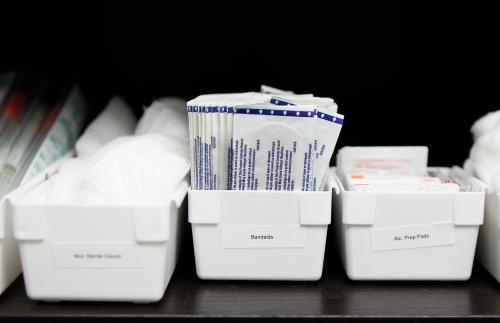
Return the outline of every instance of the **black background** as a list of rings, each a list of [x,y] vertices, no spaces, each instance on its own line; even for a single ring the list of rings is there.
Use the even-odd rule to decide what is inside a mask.
[[[224,2],[164,1],[89,3],[69,2],[52,4],[33,2],[2,10],[1,19],[0,71],[15,69],[41,74],[70,74],[75,76],[100,103],[115,93],[122,94],[138,111],[154,97],[173,95],[191,98],[202,93],[258,90],[261,83],[299,92],[333,97],[339,105],[339,111],[345,115],[345,124],[337,147],[348,145],[426,145],[430,147],[430,165],[461,164],[468,154],[471,143],[470,126],[480,115],[499,107],[498,78],[500,54],[497,49],[499,25],[497,11],[492,5],[476,2],[458,4],[454,2],[392,1],[324,1],[278,2],[242,1]]]

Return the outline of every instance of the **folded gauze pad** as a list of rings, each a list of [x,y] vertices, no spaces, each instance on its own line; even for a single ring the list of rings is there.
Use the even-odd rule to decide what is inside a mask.
[[[188,117],[186,109],[186,101],[176,98],[165,98],[153,102],[151,106],[145,109],[143,115],[137,125],[135,132],[138,135],[151,133],[160,134],[173,137],[183,141],[187,145],[189,140]]]
[[[75,202],[87,204],[121,204],[154,205],[167,203],[169,194],[175,189],[187,174],[189,170],[188,147],[185,143],[175,138],[154,134],[147,134],[121,138],[110,143],[92,157],[87,166],[81,180]]]
[[[109,142],[118,137],[133,134],[136,126],[137,120],[129,106],[120,97],[113,97],[106,107],[89,125],[85,130],[76,143],[76,150],[79,157],[85,156],[95,152]]]

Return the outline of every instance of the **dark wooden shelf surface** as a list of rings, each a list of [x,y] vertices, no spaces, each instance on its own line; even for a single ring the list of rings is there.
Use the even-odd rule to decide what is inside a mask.
[[[86,320],[115,319],[120,321],[153,320],[169,321],[209,319],[245,319],[274,320],[278,319],[297,320],[310,320],[355,321],[364,319],[377,320],[397,319],[414,321],[427,319],[500,320],[500,284],[477,263],[472,276],[468,282],[352,282],[346,276],[335,255],[326,259],[323,278],[317,282],[250,282],[202,281],[196,277],[192,254],[184,253],[163,299],[158,303],[146,304],[83,302],[71,302],[49,303],[32,301],[26,297],[22,278],[18,278],[0,298],[0,319],[15,319]]]

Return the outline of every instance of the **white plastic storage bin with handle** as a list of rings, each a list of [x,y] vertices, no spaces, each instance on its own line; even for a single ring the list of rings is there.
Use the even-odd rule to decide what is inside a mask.
[[[478,242],[478,258],[481,264],[500,282],[500,193],[495,191],[491,191],[486,194],[484,224],[480,227]]]
[[[483,223],[484,197],[486,185],[472,177],[467,178],[472,188],[471,192],[381,191],[347,191],[337,171],[336,176],[340,189],[333,199],[334,209],[337,215],[334,223],[338,246],[346,273],[351,280],[467,280],[471,275],[479,226]],[[339,157],[336,165],[354,162],[365,164],[386,159],[385,154],[364,156],[361,150],[348,158]],[[453,169],[462,176],[467,176],[462,170]],[[439,168],[443,171],[450,172],[448,168]],[[411,161],[401,157],[399,161]],[[423,160],[427,161],[427,155]]]
[[[311,281],[320,279],[322,275],[327,229],[331,221],[332,182],[324,191],[309,192],[287,191],[213,191],[189,190],[189,218],[192,228],[197,275],[202,279],[237,280],[284,280]]]
[[[12,209],[14,217],[14,234],[19,243],[22,264],[27,294],[33,300],[59,301],[66,300],[154,302],[162,298],[174,270],[179,254],[181,227],[184,222],[182,204],[189,185],[186,178],[177,188],[163,206],[103,206],[46,204],[44,197],[48,182],[43,183],[26,194],[12,200]]]
[[[0,294],[18,277],[21,272],[21,265],[18,244],[14,237],[12,230],[12,215],[10,201],[17,196],[19,196],[45,181],[47,177],[55,173],[59,167],[61,163],[73,154],[69,153],[58,161],[50,166],[46,169],[18,188],[8,194],[0,200]]]

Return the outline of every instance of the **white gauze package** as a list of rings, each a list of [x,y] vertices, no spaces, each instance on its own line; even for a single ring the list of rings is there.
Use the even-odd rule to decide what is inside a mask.
[[[279,107],[269,104],[261,105],[236,106],[234,110],[233,131],[233,167],[232,190],[273,190],[278,191],[283,190],[292,191],[297,190],[306,191],[310,189],[312,148],[313,144],[314,107],[308,106],[297,106]]]

